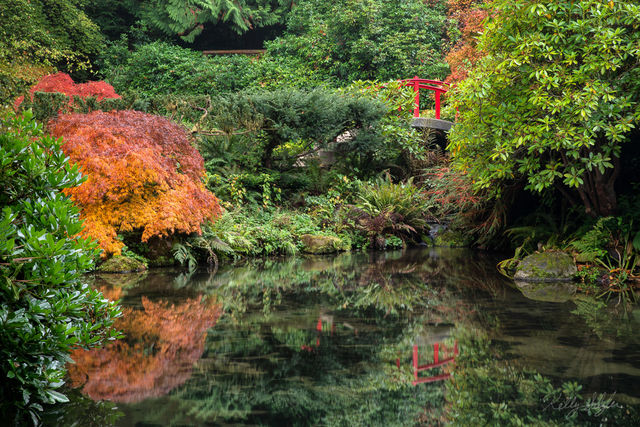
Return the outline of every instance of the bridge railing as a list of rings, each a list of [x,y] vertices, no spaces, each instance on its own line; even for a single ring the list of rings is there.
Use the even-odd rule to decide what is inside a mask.
[[[416,76],[414,78],[401,80],[399,81],[405,86],[413,87],[415,95],[414,105],[414,117],[420,117],[420,89],[426,89],[434,92],[435,104],[435,118],[440,120],[441,112],[441,95],[445,93],[449,90],[449,85],[441,81],[436,80],[422,79]]]

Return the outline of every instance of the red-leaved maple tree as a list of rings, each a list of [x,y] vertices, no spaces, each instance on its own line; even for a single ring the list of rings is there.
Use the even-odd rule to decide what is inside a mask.
[[[52,136],[64,138],[63,150],[73,163],[78,163],[87,180],[81,186],[64,190],[80,208],[85,227],[84,234],[97,240],[104,251],[103,255],[120,254],[123,245],[116,235],[123,232],[142,231],[142,242],[154,236],[165,237],[174,233],[200,233],[202,223],[219,215],[221,211],[218,199],[204,187],[203,180],[205,174],[203,158],[191,144],[186,132],[182,127],[162,117],[134,111],[95,111],[88,114],[66,114],[53,119],[47,127]]]
[[[481,7],[483,2],[482,0],[448,0],[447,3],[449,17],[458,21],[458,26],[461,32],[461,38],[446,56],[446,60],[450,67],[452,73],[444,80],[450,84],[460,81],[466,78],[469,71],[484,54],[477,47],[477,39],[484,29],[484,22],[488,14],[486,10]]]
[[[39,82],[30,89],[30,96],[32,101],[35,92],[47,92],[51,93],[55,92],[65,94],[70,98],[69,103],[73,103],[73,96],[77,96],[82,98],[91,97],[96,97],[98,101],[108,98],[112,98],[116,99],[120,97],[111,85],[103,81],[91,81],[86,83],[76,84],[68,74],[60,72],[58,73],[44,76]],[[22,96],[15,100],[14,107],[17,109],[25,98]]]

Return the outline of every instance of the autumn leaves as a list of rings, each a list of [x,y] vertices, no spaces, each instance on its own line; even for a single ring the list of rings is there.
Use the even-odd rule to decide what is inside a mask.
[[[141,231],[143,243],[153,236],[164,237],[176,233],[200,233],[200,224],[219,215],[221,211],[217,198],[205,188],[203,181],[205,174],[203,159],[190,142],[186,131],[180,126],[162,117],[135,111],[93,111],[86,114],[60,114],[48,124],[48,132],[55,137],[63,137],[62,149],[72,163],[77,163],[86,179],[80,186],[64,190],[81,209],[85,235],[97,240],[103,250],[103,257],[120,253],[124,245],[119,237],[122,232]],[[93,82],[83,85],[75,85],[69,76],[60,74],[43,78],[49,83],[37,85],[38,90],[80,96],[117,97],[111,86],[103,82]]]

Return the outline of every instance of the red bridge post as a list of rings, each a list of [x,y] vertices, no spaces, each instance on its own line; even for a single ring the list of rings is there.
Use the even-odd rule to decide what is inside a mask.
[[[419,111],[420,100],[419,89],[419,81],[418,76],[416,76],[412,79],[413,83],[413,86],[415,95],[414,102],[414,117],[418,118],[420,114]]]
[[[448,85],[443,82],[435,80],[421,79],[417,76],[413,77],[415,78],[402,80],[401,81],[404,86],[409,86],[413,87],[414,93],[414,118],[420,117],[420,89],[427,89],[434,92],[435,104],[435,118],[439,120],[441,117],[441,94],[448,92]]]

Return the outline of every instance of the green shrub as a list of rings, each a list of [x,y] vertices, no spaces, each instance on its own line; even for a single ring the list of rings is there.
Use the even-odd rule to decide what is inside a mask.
[[[374,184],[365,183],[361,185],[359,199],[356,204],[355,212],[358,216],[358,225],[367,232],[374,246],[382,249],[389,245],[384,236],[397,236],[404,242],[409,241],[420,241],[420,233],[429,229],[427,221],[433,206],[423,192],[413,184],[413,180],[409,179],[406,183],[393,183],[387,175],[386,179],[379,178]]]
[[[268,55],[261,57],[253,57],[241,55],[204,56],[201,52],[163,42],[154,42],[140,45],[129,51],[127,38],[113,43],[102,54],[99,60],[105,79],[114,86],[117,92],[122,94],[135,93],[139,96],[175,95],[215,95],[252,88],[272,89],[286,87],[316,87],[324,83],[313,70],[303,64],[298,64],[286,58],[278,58]]]
[[[121,45],[116,43],[102,55],[102,62],[105,67],[102,71],[109,83],[113,85],[117,93],[135,92],[139,94],[150,95],[177,93],[188,95],[208,93],[213,88],[214,76],[213,70],[208,69],[206,60],[201,53],[162,42],[154,42],[137,47],[133,52],[128,53]]]
[[[594,217],[615,215],[617,211],[616,179],[621,171],[621,151],[628,141],[633,141],[633,134],[640,120],[640,52],[636,47],[640,41],[640,32],[632,30],[640,26],[640,5],[634,0],[622,0],[605,3],[591,0],[543,2],[533,3],[527,0],[495,0],[490,3],[491,13],[479,42],[485,53],[465,80],[460,83],[450,97],[460,114],[450,135],[450,149],[454,155],[454,166],[471,176],[475,189],[486,189],[494,198],[503,198],[509,186],[515,181],[525,183],[525,189],[534,193],[556,188],[570,204],[582,204],[586,213]],[[557,54],[569,60],[556,60]]]
[[[394,176],[405,179],[414,173],[417,165],[424,163],[434,151],[435,146],[433,142],[434,135],[418,131],[410,127],[414,105],[414,94],[411,88],[402,86],[400,82],[394,81],[383,82],[375,81],[356,81],[339,90],[339,92],[381,104],[384,111],[377,126],[377,131],[381,138],[369,139],[362,137],[343,146],[339,153],[344,171],[356,169],[376,174],[383,169],[392,169]]]
[[[212,98],[208,103],[200,104],[202,109],[196,127],[197,131],[209,137],[203,145],[203,156],[210,166],[212,161],[281,170],[291,170],[296,163],[307,163],[316,156],[319,149],[325,148],[346,132],[350,132],[350,137],[340,144],[333,144],[332,149],[339,145],[341,152],[346,153],[339,159],[342,163],[355,156],[373,157],[373,151],[381,146],[384,135],[380,132],[379,123],[385,114],[386,106],[380,101],[348,93],[339,93],[325,89],[305,90],[289,88],[281,88],[273,91],[255,90]]]
[[[92,268],[97,253],[95,244],[77,237],[82,227],[77,209],[60,190],[79,185],[83,179],[76,166],[70,166],[60,147],[62,141],[43,136],[42,127],[33,121],[29,111],[17,118],[13,113],[2,112],[0,118],[0,204],[3,208],[0,217],[0,397],[4,415],[18,411],[18,421],[28,413],[36,423],[37,411],[42,411],[42,404],[67,401],[66,397],[55,390],[64,383],[65,363],[70,362],[69,353],[74,346],[93,347],[118,336],[111,328],[114,318],[121,314],[118,307],[82,281],[82,273]]]
[[[15,97],[23,94],[43,76],[59,70],[82,75],[86,77],[90,68],[89,60],[102,48],[103,38],[98,28],[83,12],[81,2],[65,0],[3,0],[0,11],[0,104],[12,102]]]
[[[230,258],[288,255],[295,255],[301,252],[304,247],[300,237],[306,234],[339,237],[342,242],[341,249],[351,248],[353,241],[348,231],[339,229],[338,224],[332,224],[333,227],[323,227],[315,215],[279,208],[259,208],[255,206],[244,206],[225,212],[215,223],[203,225],[203,235],[188,238],[185,243],[174,246],[174,254],[177,261],[192,268],[207,261],[211,264],[217,263],[218,255]]]

